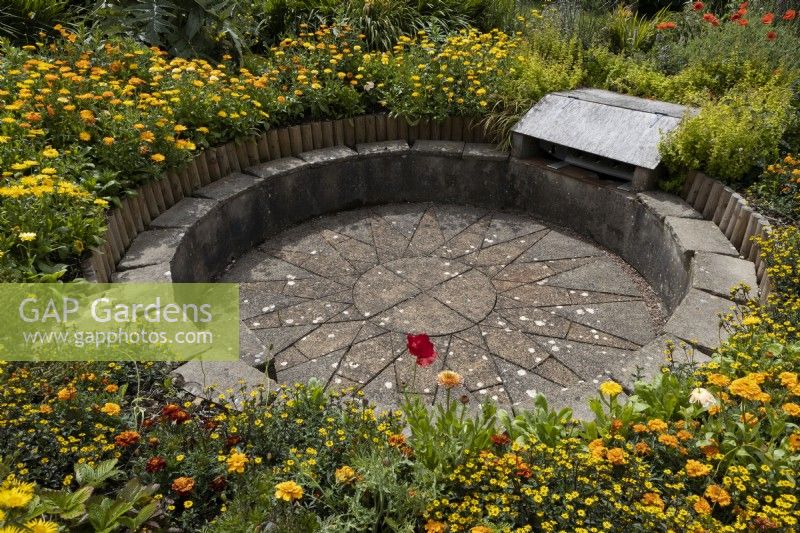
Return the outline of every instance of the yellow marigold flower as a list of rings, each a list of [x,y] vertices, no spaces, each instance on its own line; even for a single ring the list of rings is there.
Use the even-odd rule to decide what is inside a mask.
[[[616,396],[622,392],[622,386],[615,381],[607,381],[601,384],[599,388],[601,393],[612,398]]]
[[[437,383],[441,386],[447,389],[451,389],[462,384],[463,382],[463,377],[459,373],[449,370],[445,370],[438,373],[437,378]]]
[[[53,412],[53,408],[49,405],[45,404],[41,404],[39,408],[39,412],[42,414],[46,414],[44,415],[50,414]]]
[[[234,473],[243,474],[245,470],[245,467],[249,460],[246,454],[236,451],[235,450],[227,459],[227,469],[229,473]]]
[[[793,433],[788,437],[787,442],[788,445],[791,450],[796,451],[800,450],[800,433]]]
[[[140,139],[144,142],[150,143],[154,141],[155,139],[155,134],[149,131],[143,131],[140,135]]]
[[[100,411],[110,416],[114,416],[118,415],[121,411],[121,407],[117,404],[112,402],[106,402]]]
[[[735,395],[753,401],[759,401],[763,399],[764,395],[763,391],[760,388],[759,384],[752,374],[747,375],[747,376],[734,380],[729,387],[730,392]]]
[[[57,523],[38,518],[25,523],[25,527],[32,533],[58,533],[59,527]]]
[[[114,144],[116,142],[115,141],[114,137],[108,136],[102,138],[102,140],[103,144],[109,146]]]
[[[699,477],[708,475],[711,472],[712,468],[711,466],[701,462],[691,459],[686,462],[685,469],[689,477]]]
[[[356,473],[354,469],[347,465],[343,465],[343,466],[335,470],[335,478],[338,483],[346,484],[352,481],[356,478]]]
[[[174,131],[177,133],[183,132],[187,130],[187,127],[183,125],[179,124],[177,124],[173,127],[173,131]]]
[[[302,499],[304,493],[302,487],[293,481],[286,481],[277,484],[275,488],[275,498],[290,502]]]
[[[59,156],[59,151],[53,148],[48,148],[41,152],[43,156],[49,158],[54,158]]]
[[[9,508],[18,508],[26,506],[31,500],[33,496],[32,492],[18,487],[11,487],[0,490],[0,507]]]
[[[100,198],[98,198],[93,201],[94,204],[99,206],[102,207],[106,207],[109,205],[108,201],[105,200]]]
[[[91,134],[85,131],[81,131],[79,134],[79,139],[82,141],[87,142],[91,140]]]
[[[471,528],[470,533],[493,533],[494,530],[488,527],[481,525],[477,526],[473,526],[475,527]]]
[[[800,405],[789,402],[791,403],[786,403],[782,405],[782,410],[790,416],[796,417],[800,417]]]
[[[693,505],[694,510],[699,514],[711,514],[711,506],[705,498],[701,497]]]
[[[714,484],[707,487],[704,493],[704,496],[713,502],[723,507],[729,505],[731,502],[731,498],[729,493],[722,487],[718,485]]]
[[[62,401],[66,401],[74,399],[77,395],[77,391],[74,387],[66,387],[59,390],[57,394],[57,398]]]
[[[165,161],[166,157],[163,154],[157,153],[154,154],[149,157],[153,161],[159,163]]]
[[[669,434],[664,433],[664,434],[659,435],[658,440],[660,443],[670,447],[678,447],[678,441],[677,437]]]
[[[715,385],[719,387],[727,387],[730,383],[730,379],[726,376],[721,374],[714,373],[707,375],[707,382],[711,384]]]

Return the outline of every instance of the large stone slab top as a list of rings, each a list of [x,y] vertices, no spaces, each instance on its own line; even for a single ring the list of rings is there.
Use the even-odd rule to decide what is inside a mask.
[[[689,109],[679,105],[653,101],[595,89],[582,89],[573,91],[548,94],[532,107],[514,127],[512,132],[648,169],[655,169],[661,161],[658,145],[662,135],[675,129]]]

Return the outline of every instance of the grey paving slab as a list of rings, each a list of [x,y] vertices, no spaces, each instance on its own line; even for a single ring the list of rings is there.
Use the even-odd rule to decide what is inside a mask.
[[[710,319],[719,315],[729,313],[734,304],[730,301],[696,289],[691,289],[685,298],[674,312],[665,326],[665,331],[683,340],[693,343],[706,350],[712,350],[718,347],[727,337],[726,333],[719,326],[719,321]]]
[[[758,283],[756,277],[755,267],[752,262],[730,256],[704,252],[697,252],[693,258],[692,263],[692,287],[726,298],[730,298],[732,288],[742,283],[746,284],[753,292],[757,291]]]
[[[286,231],[256,247],[232,265],[221,279],[241,282],[241,310],[253,353],[272,360],[279,383],[318,379],[331,390],[352,387],[360,390],[385,410],[398,406],[405,391],[428,402],[443,401],[445,390],[436,383],[437,373],[445,368],[461,373],[465,385],[451,391],[451,396],[467,395],[471,411],[487,399],[511,410],[530,403],[542,391],[557,404],[582,410],[577,398],[613,367],[655,336],[655,328],[643,303],[642,283],[600,248],[524,215],[458,206],[417,203],[374,207],[321,218]],[[428,333],[439,355],[432,366],[415,369],[417,360],[406,351],[407,333]]]
[[[122,271],[170,262],[184,233],[179,227],[172,229],[159,229],[142,232],[135,238],[125,255],[117,266],[118,271]]]
[[[672,230],[682,249],[686,252],[708,252],[733,256],[738,256],[738,252],[713,221],[691,219],[676,217],[666,217],[665,221]]]

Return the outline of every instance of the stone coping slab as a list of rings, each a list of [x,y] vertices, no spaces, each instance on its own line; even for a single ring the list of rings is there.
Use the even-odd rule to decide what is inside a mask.
[[[192,275],[192,262],[218,261],[204,266],[203,272],[221,272],[228,260],[245,252],[251,245],[314,216],[360,206],[412,201],[455,202],[489,207],[518,209],[571,229],[606,246],[638,270],[657,291],[672,291],[677,297],[676,308],[662,333],[694,343],[707,353],[719,344],[720,334],[717,314],[732,307],[722,288],[733,280],[752,283],[752,267],[736,257],[736,251],[713,222],[699,220],[687,205],[659,193],[633,194],[575,174],[570,168],[560,171],[532,161],[510,160],[486,146],[460,142],[418,141],[410,151],[405,143],[366,143],[352,149],[330,149],[308,152],[297,158],[286,158],[254,166],[211,183],[160,216],[175,228],[151,229],[138,235],[119,264],[116,282],[149,281],[209,281]],[[552,391],[553,403],[571,406],[586,415],[582,400],[596,388],[594,381],[585,381]],[[242,365],[251,368],[264,365],[268,358],[263,345],[252,332],[242,331]],[[314,198],[313,209],[306,209],[304,198]],[[415,161],[421,157],[432,162],[430,168]],[[211,257],[202,250],[218,250]],[[245,232],[248,239],[232,238]],[[653,350],[649,343],[639,350]],[[249,371],[240,365],[234,365],[244,373]],[[237,222],[228,219],[235,212]],[[254,373],[256,381],[264,378]]]

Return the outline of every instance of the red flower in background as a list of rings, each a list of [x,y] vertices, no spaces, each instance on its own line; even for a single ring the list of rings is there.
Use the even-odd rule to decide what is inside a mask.
[[[675,29],[677,26],[675,22],[661,22],[654,27],[658,30],[668,30]]]
[[[782,17],[783,20],[790,21],[794,20],[796,17],[797,12],[793,9],[790,9],[786,11]]]
[[[746,19],[741,18],[737,20],[737,23],[741,26],[747,26],[749,23],[750,22]]]
[[[407,334],[407,346],[409,351],[417,360],[416,362],[418,366],[425,367],[429,366],[436,360],[436,352],[435,347],[431,342],[429,336],[426,334],[421,334],[417,335]]]
[[[766,35],[767,40],[772,41],[776,40],[778,35],[777,34],[775,31],[768,31]]]
[[[702,10],[704,7],[704,3],[700,1],[696,1],[693,5],[693,10],[698,11]]]
[[[774,19],[774,14],[770,12],[767,13],[761,17],[761,22],[766,25],[769,25],[773,23]]]
[[[720,22],[719,20],[714,14],[710,13],[706,13],[703,15],[703,19],[707,22],[713,26],[719,26]]]

